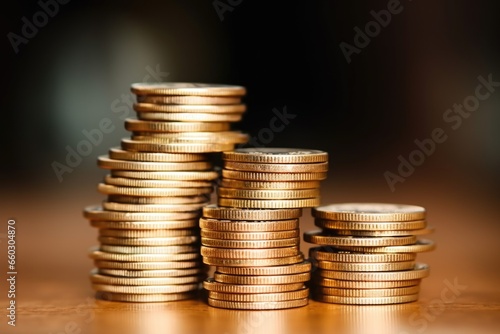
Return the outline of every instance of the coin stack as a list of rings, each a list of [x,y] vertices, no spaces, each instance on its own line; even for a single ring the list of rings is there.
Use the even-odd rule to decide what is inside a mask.
[[[392,304],[410,302],[418,299],[421,280],[429,275],[429,267],[425,264],[415,263],[417,253],[434,250],[434,243],[429,240],[417,240],[417,236],[431,233],[432,229],[426,227],[426,210],[418,206],[407,205],[368,203],[348,203],[322,206],[313,209],[312,214],[315,218],[315,225],[322,228],[322,231],[304,232],[304,241],[322,246],[310,249],[310,258],[313,265],[312,293],[314,299],[322,302],[359,305]]]
[[[299,219],[302,213],[302,208],[316,205],[319,201],[319,181],[326,177],[327,163],[328,158],[327,153],[315,150],[271,148],[260,148],[256,149],[239,149],[233,152],[223,152],[224,165],[223,176],[218,192],[219,196],[219,207],[214,205],[203,208],[203,217],[200,221],[202,244],[201,252],[204,263],[216,266],[214,277],[206,280],[203,285],[208,291],[208,302],[210,306],[232,309],[251,309],[256,310],[292,308],[307,305],[309,290],[304,285],[310,278],[311,265],[300,252],[300,242]]]
[[[109,197],[100,207],[87,207],[83,215],[90,220],[92,226],[99,228],[99,247],[93,250],[90,255],[97,268],[91,272],[90,279],[98,297],[109,300],[133,302],[159,302],[185,299],[193,296],[206,276],[200,257],[200,239],[198,221],[201,215],[201,208],[209,203],[214,181],[219,175],[211,166],[209,153],[235,149],[234,145],[246,142],[249,136],[235,131],[229,131],[231,122],[239,121],[246,106],[240,102],[246,88],[237,86],[178,83],[141,84],[132,84],[132,92],[136,94],[138,103],[134,105],[140,119],[127,119],[125,125],[128,130],[133,132],[131,139],[122,139],[122,148],[112,148],[107,156],[99,157],[98,163],[101,168],[112,170],[98,186],[98,190]]]

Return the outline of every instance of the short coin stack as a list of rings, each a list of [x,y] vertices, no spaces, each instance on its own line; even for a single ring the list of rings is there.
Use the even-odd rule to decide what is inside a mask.
[[[426,227],[426,213],[423,207],[407,205],[368,203],[347,203],[345,204],[335,204],[313,208],[312,213],[315,218],[315,225],[324,230],[304,233],[304,241],[323,246],[310,249],[311,262],[314,264],[312,286],[313,297],[319,301],[343,304],[390,304],[410,302],[418,299],[419,290],[421,279],[429,275],[429,267],[424,264],[415,263],[417,253],[434,249],[434,244],[428,240],[417,240],[417,235],[429,234],[432,230]]]
[[[239,120],[246,107],[240,101],[246,90],[242,87],[234,86],[176,83],[144,84],[132,84],[132,90],[137,96],[138,103],[133,106],[141,120],[126,119],[126,128],[133,132],[132,139],[122,139],[122,147],[110,149],[109,156],[98,158],[98,165],[112,171],[98,187],[98,191],[109,196],[101,207],[86,207],[84,214],[99,231],[100,246],[89,254],[98,268],[91,273],[92,286],[98,293],[98,297],[109,300],[135,302],[160,302],[190,298],[207,275],[199,258],[200,242],[198,220],[201,215],[201,208],[209,203],[214,181],[219,177],[209,161],[209,153],[233,149],[235,144],[247,142],[248,137],[240,132],[229,131],[230,123]]]
[[[305,260],[300,252],[300,242],[299,219],[302,213],[302,208],[316,205],[319,200],[319,180],[326,178],[327,162],[328,156],[325,152],[301,149],[259,148],[257,149],[239,149],[233,152],[224,152],[223,156],[225,169],[219,190],[219,206],[208,206],[203,209],[203,217],[200,221],[202,240],[201,251],[204,263],[217,266],[214,277],[206,280],[203,286],[209,291],[208,302],[211,306],[234,309],[280,309],[307,306],[309,290],[303,284],[310,279],[311,264]]]

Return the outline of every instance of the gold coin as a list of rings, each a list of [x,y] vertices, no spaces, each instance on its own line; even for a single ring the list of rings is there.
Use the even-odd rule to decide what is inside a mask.
[[[153,152],[176,153],[206,153],[219,152],[231,150],[234,148],[234,144],[206,143],[156,143],[136,141],[123,138],[121,142],[124,149],[134,151]],[[124,170],[128,168],[120,168]],[[158,171],[162,169],[157,169]]]
[[[203,264],[199,261],[177,261],[143,262],[125,262],[115,261],[95,260],[94,263],[95,266],[100,269],[104,268],[109,269],[132,270],[136,271],[147,270],[170,270],[181,269],[183,270],[191,268],[201,268]]]
[[[198,180],[191,181],[169,180],[156,180],[134,179],[125,178],[117,177],[113,177],[109,175],[106,175],[104,180],[106,184],[111,185],[123,186],[127,187],[154,188],[182,188],[205,187],[210,187],[214,184],[209,181],[196,181]]]
[[[253,258],[239,259],[221,258],[209,257],[203,256],[203,263],[210,265],[217,266],[245,267],[255,267],[278,266],[299,263],[305,260],[302,254],[299,255],[277,258],[251,259]]]
[[[299,173],[320,172],[324,172],[328,171],[328,162],[315,163],[303,164],[276,164],[252,163],[229,161],[224,161],[224,168],[231,170],[246,171],[256,172],[279,173]]]
[[[346,221],[338,221],[322,219],[317,218],[315,221],[315,225],[322,228],[329,229],[334,229],[368,231],[385,231],[406,230],[410,230],[421,229],[425,228],[427,224],[425,220],[420,220],[401,222],[368,222]]]
[[[98,228],[113,229],[134,230],[136,231],[140,230],[163,229],[178,229],[191,228],[198,227],[198,219],[192,219],[190,220],[175,220],[153,221],[105,221],[91,220],[90,225]]]
[[[242,96],[246,94],[246,87],[231,85],[196,83],[172,82],[162,82],[160,83],[135,83],[131,85],[131,90],[134,94],[141,95],[177,95],[200,96]]]
[[[153,111],[158,112],[174,112],[187,113],[191,112],[198,113],[242,113],[246,111],[246,105],[239,102],[232,104],[225,104],[227,105],[220,104],[216,105],[206,104],[205,105],[199,104],[164,104],[163,96],[146,95],[138,96],[138,101],[146,103],[154,103]],[[143,109],[142,112],[147,112],[148,110]],[[157,102],[153,102],[153,100],[159,101]]]
[[[193,276],[177,277],[159,277],[137,278],[130,278],[118,277],[102,275],[94,273],[90,275],[90,279],[92,283],[96,284],[100,284],[121,285],[129,286],[172,285],[178,285],[196,283],[203,281],[204,275]]]
[[[391,281],[351,281],[332,279],[322,277],[315,275],[312,280],[312,283],[324,287],[331,287],[343,289],[384,289],[405,287],[419,285],[422,279],[409,280]]]
[[[357,281],[387,281],[408,280],[421,279],[427,277],[429,274],[429,267],[424,264],[418,264],[418,262],[412,270],[388,272],[346,272],[342,271],[318,270],[318,274],[323,277],[342,280]]]
[[[260,221],[242,221],[224,220],[216,219],[200,218],[199,224],[202,229],[205,229],[217,231],[244,232],[259,232],[282,231],[298,229],[299,227],[299,220],[297,219],[278,220]],[[207,207],[204,207],[204,212],[205,210]]]
[[[320,193],[319,189],[309,189],[287,190],[260,190],[240,189],[220,187],[218,189],[218,195],[221,197],[233,198],[250,199],[302,199],[306,198],[319,197]]]
[[[152,238],[173,237],[190,236],[197,235],[200,233],[195,229],[161,229],[139,230],[131,230],[109,229],[103,229],[105,228],[99,230],[99,236],[104,237],[129,238]]]
[[[309,294],[309,288],[303,288],[296,291],[283,292],[277,293],[255,294],[245,294],[225,293],[214,291],[209,291],[208,297],[212,299],[229,301],[238,302],[275,302],[308,298]]]
[[[155,106],[166,104],[189,105],[228,105],[241,103],[241,97],[219,97],[215,96],[211,97],[201,96],[191,96],[179,95],[175,96],[155,95],[138,95],[137,98],[138,103],[134,104],[134,110],[139,111],[146,111],[157,110]]]
[[[178,154],[166,153],[154,153],[142,152],[124,151],[118,147],[116,148],[111,148],[109,151],[109,158],[113,160],[120,160],[150,162],[185,162],[202,161],[206,161],[207,157],[203,154],[191,153]]]
[[[320,204],[320,197],[316,198],[301,199],[289,200],[248,200],[244,199],[224,198],[218,198],[218,205],[223,206],[245,208],[255,208],[272,209],[293,208],[297,208],[314,207]]]
[[[241,180],[256,181],[317,181],[326,179],[328,173],[324,172],[318,172],[296,173],[265,173],[242,171],[224,169],[222,171],[222,176],[225,178]]]
[[[323,302],[341,304],[366,305],[382,305],[404,303],[412,302],[418,300],[418,294],[413,294],[411,295],[400,296],[380,297],[347,297],[327,295],[315,295],[312,299]]]
[[[319,287],[315,289],[315,294],[320,294],[337,296],[348,297],[382,297],[401,296],[414,294],[419,293],[420,289],[419,285],[414,286],[404,287],[399,288],[379,289],[347,289],[324,287]]]
[[[110,245],[133,246],[170,246],[189,245],[198,242],[200,238],[194,234],[190,236],[166,237],[136,238],[127,238],[105,237],[102,236],[97,239],[103,244]],[[178,250],[184,249],[189,250],[191,246],[190,247],[184,248],[179,247]],[[193,250],[194,252],[198,250]]]
[[[315,265],[319,268],[326,270],[340,271],[359,272],[375,272],[394,271],[409,270],[415,268],[415,262],[413,261],[392,262],[386,263],[352,263],[338,262],[322,261],[318,261]]]
[[[348,230],[339,230],[331,231],[339,235],[346,235],[364,237],[379,237],[396,236],[425,235],[434,232],[434,228],[430,227],[428,228],[412,230],[406,230],[384,231],[370,231]]]
[[[333,249],[325,249],[324,247],[310,248],[310,256],[315,259],[321,261],[341,262],[350,263],[383,263],[392,262],[413,261],[417,258],[415,253],[399,253],[377,254],[365,254],[355,253]]]
[[[189,269],[180,269],[158,270],[131,270],[109,269],[98,269],[97,272],[102,275],[124,277],[144,278],[147,277],[176,277],[191,276],[198,275],[204,273],[204,269],[200,268],[191,268]]]
[[[254,276],[281,275],[287,275],[303,273],[309,273],[311,270],[311,263],[308,261],[303,261],[303,262],[295,264],[279,266],[265,267],[230,267],[218,266],[216,269],[217,272],[227,274],[233,275]]]
[[[189,253],[198,252],[198,246],[186,245],[181,245],[159,246],[153,245],[155,246],[125,246],[113,244],[101,244],[99,248],[100,251],[113,253],[128,254],[170,254]],[[131,240],[128,237],[127,240]]]
[[[216,239],[212,238],[202,237],[201,240],[202,245],[211,247],[224,248],[251,249],[275,248],[282,247],[298,246],[300,242],[300,238],[277,239],[275,240],[248,240]]]
[[[141,113],[138,113],[138,118],[142,120],[155,121],[183,122],[237,122],[241,121],[242,117],[242,113],[227,113],[223,114],[207,113],[166,113],[145,112]]]
[[[143,302],[147,303],[156,302],[166,302],[184,300],[193,298],[197,295],[191,292],[181,293],[155,294],[126,294],[122,293],[100,292],[100,291],[96,293],[96,298],[107,301],[124,302],[130,302],[134,303]]]
[[[246,189],[260,189],[264,190],[266,189],[283,190],[306,189],[310,189],[319,188],[321,182],[317,181],[289,181],[277,182],[255,181],[251,181],[228,179],[226,178],[221,180],[221,187],[229,188]]]
[[[227,152],[223,153],[223,160],[228,161],[234,161],[258,163],[283,164],[304,163],[319,163],[328,161],[328,155],[326,152],[315,150],[288,148],[244,148],[242,149],[238,149],[232,152]]]
[[[144,172],[140,171],[113,170],[112,170],[110,174],[114,177],[120,177],[136,179],[164,180],[173,180],[184,181],[201,180],[212,181],[217,179],[219,175],[216,171],[181,171],[161,172],[148,171]]]
[[[195,132],[173,133],[152,133],[139,135],[135,134],[132,136],[132,140],[148,142],[168,143],[185,142],[187,143],[192,142],[202,142],[228,144],[242,144],[247,143],[249,139],[249,135],[236,131],[223,131],[219,132]]]
[[[180,197],[182,196],[174,197],[141,197],[135,196],[113,195],[108,195],[108,201],[111,202],[123,203],[132,204],[185,204],[206,203],[210,201],[209,195],[192,196],[188,196]]]
[[[345,221],[386,221],[391,222],[419,220],[425,219],[426,213],[425,209],[419,206],[396,204],[372,203],[345,203],[341,204],[333,204],[319,207],[312,209],[312,215],[317,218]]]
[[[121,285],[99,284],[92,284],[92,288],[97,291],[110,292],[116,293],[131,294],[161,294],[178,293],[185,292],[194,291],[198,290],[199,284],[197,283],[195,284],[189,284],[167,285],[161,285],[133,286]]]
[[[200,131],[207,132],[228,131],[230,128],[230,123],[226,122],[215,123],[215,122],[206,123],[198,122],[160,122],[148,121],[133,119],[125,119],[125,126],[126,130],[131,131],[161,132],[198,132]]]
[[[415,236],[389,237],[363,237],[341,236],[336,236],[324,235],[322,231],[310,231],[303,234],[304,241],[316,244],[334,246],[359,246],[366,247],[389,246],[409,245],[415,243],[417,239]]]
[[[194,260],[199,258],[199,253],[166,254],[122,254],[105,252],[94,250],[89,254],[90,258],[96,260],[113,261],[134,262],[138,262],[142,261],[147,262],[158,262],[163,261],[168,262],[179,261]]]
[[[208,218],[237,220],[241,220],[245,221],[248,220],[255,221],[284,220],[298,218],[302,215],[302,209],[244,209],[236,208],[218,207],[215,205],[210,205],[203,208],[203,217]],[[285,229],[291,229],[290,227]]]
[[[221,283],[241,285],[266,285],[285,284],[289,284],[303,282],[307,282],[310,278],[310,272],[286,275],[276,275],[256,276],[252,276],[232,275],[215,272],[214,275],[214,280]]]
[[[210,187],[198,188],[144,188],[134,187],[116,186],[100,183],[97,190],[103,194],[110,195],[139,196],[148,197],[166,197],[170,196],[174,197],[178,196],[182,197],[191,196],[199,196],[205,194],[209,194],[214,190]]]
[[[275,248],[263,249],[226,249],[216,248],[201,246],[201,256],[220,258],[233,259],[262,259],[277,258],[294,256],[300,253],[298,246],[288,247]]]
[[[154,162],[140,161],[118,160],[111,159],[105,156],[100,156],[98,159],[98,167],[105,169],[130,170],[145,171],[185,171],[204,170],[208,170],[212,168],[212,164],[206,161],[184,162]]]
[[[424,239],[419,239],[416,243],[411,245],[395,246],[368,247],[344,246],[338,246],[340,248],[351,251],[365,253],[415,253],[426,252],[431,251],[435,249],[435,245],[433,241]]]
[[[132,212],[107,211],[97,206],[89,206],[84,209],[84,217],[90,220],[105,221],[118,221],[122,222],[145,221],[159,221],[182,220],[186,220],[198,218],[199,214],[199,211],[177,213],[170,212],[164,213],[154,213]],[[166,226],[170,223],[164,222]],[[112,226],[107,228],[113,228]]]
[[[106,201],[101,204],[105,210],[118,211],[141,212],[183,212],[190,211],[199,210],[208,203],[208,201],[204,203],[184,204],[132,204],[126,203],[106,202]]]
[[[308,298],[297,299],[293,300],[281,301],[259,302],[236,302],[220,300],[208,298],[208,305],[215,307],[228,309],[251,310],[272,310],[293,308],[305,306],[308,304]]]
[[[217,282],[212,278],[208,278],[203,281],[203,286],[206,290],[220,292],[224,293],[247,294],[257,294],[276,293],[301,290],[305,287],[303,283],[284,284],[272,285],[238,285],[228,284]]]
[[[297,229],[291,230],[268,232],[236,232],[216,231],[204,229],[201,230],[201,236],[203,237],[216,239],[237,240],[255,241],[270,240],[274,240],[294,238],[299,237],[300,231],[297,227]]]

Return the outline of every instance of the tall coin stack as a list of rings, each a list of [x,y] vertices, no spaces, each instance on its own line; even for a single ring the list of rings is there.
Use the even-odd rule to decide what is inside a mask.
[[[213,277],[206,280],[203,285],[208,291],[208,302],[210,306],[232,309],[251,309],[256,310],[293,308],[307,305],[309,290],[304,285],[310,278],[311,265],[300,252],[300,242],[299,219],[302,213],[302,208],[319,205],[319,181],[325,178],[328,165],[328,156],[326,152],[314,150],[277,148],[252,148],[223,153],[224,166],[221,183],[218,189],[218,206],[208,206],[203,209],[203,217],[200,221],[202,241],[201,253],[204,263],[217,266]]]
[[[426,213],[424,208],[416,206],[406,205],[370,203],[348,203],[344,204],[335,204],[313,208],[312,213],[315,218],[315,225],[322,228],[322,231],[304,232],[304,241],[322,246],[310,249],[310,257],[314,267],[311,287],[314,300],[331,303],[366,305],[404,303],[418,300],[421,280],[429,275],[429,267],[425,264],[415,263],[417,253],[434,250],[434,243],[429,240],[417,240],[417,236],[430,233],[432,229],[426,227]]]
[[[234,149],[235,144],[245,143],[248,139],[247,135],[234,131],[229,131],[231,122],[239,121],[246,106],[240,102],[246,88],[238,86],[180,83],[168,83],[150,84],[132,84],[132,92],[136,94],[138,103],[133,104],[139,119],[127,119],[125,123],[126,129],[133,132],[131,139],[123,139],[121,147],[111,149],[108,156],[99,157],[98,164],[102,168],[112,171],[98,187],[98,191],[109,196],[101,207],[87,207],[83,215],[90,220],[92,226],[99,228],[99,246],[89,254],[97,268],[91,272],[90,279],[98,297],[109,300],[133,302],[157,302],[179,300],[191,297],[206,276],[200,257],[200,238],[198,224],[202,207],[209,203],[214,181],[219,177],[209,161],[209,153]]]

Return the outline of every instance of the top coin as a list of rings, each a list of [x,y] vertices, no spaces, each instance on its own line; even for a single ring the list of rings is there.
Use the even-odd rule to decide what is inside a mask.
[[[390,222],[395,221],[406,221],[421,220],[425,219],[426,213],[424,207],[410,205],[396,204],[372,203],[343,203],[341,204],[334,204],[312,208],[312,215],[317,218],[321,218],[329,220],[352,221],[386,221]]]
[[[194,83],[170,82],[163,82],[159,83],[135,83],[131,85],[131,90],[134,94],[141,95],[184,95],[207,96],[242,96],[246,94],[246,90],[245,87],[239,86],[216,84]]]
[[[252,162],[255,163],[286,163],[290,164],[297,163],[309,163],[328,162],[328,153],[322,151],[316,150],[293,148],[243,148],[232,151],[223,153],[223,159],[227,161]]]

